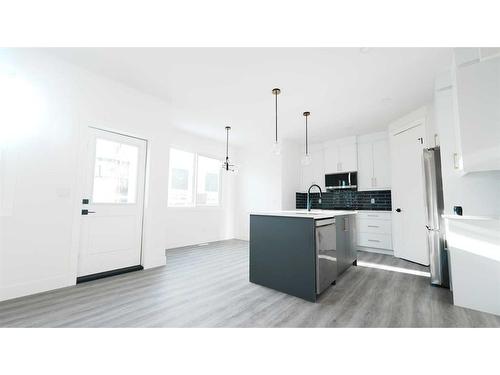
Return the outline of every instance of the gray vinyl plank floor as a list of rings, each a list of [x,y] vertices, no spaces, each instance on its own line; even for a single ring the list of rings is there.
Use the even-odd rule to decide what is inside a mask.
[[[339,278],[337,284],[324,292],[317,303],[309,302],[248,282],[248,241],[230,240],[201,245],[168,250],[166,266],[112,277],[26,297],[0,302],[0,327],[500,327],[500,317],[454,306],[450,290],[430,286],[425,267],[385,255],[363,252],[359,252],[359,266],[351,268]]]

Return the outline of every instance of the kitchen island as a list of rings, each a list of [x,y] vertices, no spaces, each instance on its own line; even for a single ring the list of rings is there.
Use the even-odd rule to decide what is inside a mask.
[[[325,210],[297,210],[293,211],[280,211],[258,212],[250,214],[250,281],[270,288],[314,302],[323,291],[336,282],[337,278],[347,269],[356,262],[357,257],[356,250],[351,244],[351,231],[355,211]]]

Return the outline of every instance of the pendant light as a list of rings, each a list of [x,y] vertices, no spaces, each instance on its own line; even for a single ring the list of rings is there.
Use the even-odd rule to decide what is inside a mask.
[[[281,146],[279,142],[278,141],[278,121],[277,108],[278,102],[277,98],[281,91],[279,88],[273,88],[272,93],[275,97],[275,139],[273,145],[273,153],[276,155],[280,155],[281,151]]]
[[[308,117],[310,114],[310,112],[307,112],[307,111],[303,113],[303,115],[305,118],[305,154],[303,158],[302,159],[302,165],[309,165],[311,162],[311,158],[309,154],[308,143]]]
[[[235,170],[235,166],[232,164],[230,164],[228,155],[229,141],[229,130],[231,130],[231,128],[230,126],[226,126],[225,128],[226,132],[226,157],[222,167],[224,170],[234,172]]]

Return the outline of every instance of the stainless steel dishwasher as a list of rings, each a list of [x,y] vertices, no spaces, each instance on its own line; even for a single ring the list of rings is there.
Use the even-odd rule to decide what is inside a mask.
[[[337,240],[335,217],[334,218],[324,219],[315,220],[316,254],[316,293],[319,294],[335,282],[338,273],[336,244]]]

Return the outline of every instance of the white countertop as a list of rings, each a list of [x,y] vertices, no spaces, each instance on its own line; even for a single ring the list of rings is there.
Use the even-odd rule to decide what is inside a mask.
[[[455,220],[485,220],[500,221],[500,217],[488,216],[482,216],[462,215],[457,215],[443,214],[442,217],[446,219]]]
[[[349,215],[356,214],[358,211],[346,210],[314,210],[308,211],[305,209],[300,209],[296,210],[285,210],[253,212],[249,213],[252,215],[278,216],[285,217],[310,218],[317,220],[322,219],[326,219],[331,218],[342,215]]]

